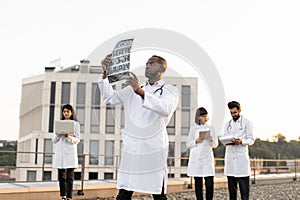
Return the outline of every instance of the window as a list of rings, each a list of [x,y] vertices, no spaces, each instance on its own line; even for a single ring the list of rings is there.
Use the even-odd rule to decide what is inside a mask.
[[[36,181],[36,171],[27,171],[27,181]]]
[[[187,166],[188,164],[189,153],[189,149],[187,149],[186,144],[186,142],[181,142],[181,166]]]
[[[182,92],[181,97],[182,95],[181,104],[182,108],[181,123],[181,134],[184,135],[188,135],[190,126],[190,86],[186,85],[188,86],[183,85],[182,88]]]
[[[175,166],[175,157],[174,159],[175,155],[175,142],[169,142],[169,147],[168,158],[167,160],[168,166]]]
[[[78,164],[82,164],[83,162],[83,154],[84,144],[84,140],[80,140],[80,142],[77,146],[78,160]]]
[[[89,164],[96,165],[98,165],[99,161],[98,155],[99,153],[99,141],[97,140],[91,140],[90,143],[90,151]]]
[[[112,134],[114,133],[115,117],[115,106],[113,106],[109,104],[106,107],[106,133],[112,133]]]
[[[174,112],[172,116],[168,125],[167,126],[167,131],[168,135],[175,135],[175,127],[176,121],[175,120],[176,112]]]
[[[110,141],[105,141],[105,165],[113,165],[114,161],[114,141],[108,140]]]
[[[121,109],[121,128],[124,128],[125,122],[125,116],[124,107],[122,104]]]
[[[89,172],[89,180],[98,180],[98,173],[96,172]]]
[[[79,172],[74,172],[74,180],[81,180],[81,174],[83,173]]]
[[[174,176],[175,178],[174,173],[168,173],[168,178],[174,178]]]
[[[44,153],[45,151],[44,158],[44,162],[48,164],[51,164],[52,162],[52,157],[53,147],[52,140],[50,139],[44,139]]]
[[[35,145],[35,153],[36,151],[35,156],[35,164],[37,164],[38,158],[38,138],[36,138]]]
[[[85,123],[85,108],[86,107],[77,105],[76,110],[76,115],[78,120],[80,124],[80,132],[83,133],[84,133],[85,126],[84,121]]]
[[[70,82],[63,82],[62,85],[61,101],[62,106],[63,105],[71,103],[70,102],[70,86],[71,86]]]
[[[183,178],[187,178],[189,176],[186,174],[180,174],[180,177]]]
[[[104,179],[113,179],[113,173],[105,172],[104,175]]]
[[[124,128],[125,122],[125,116],[124,107],[122,104],[121,109],[121,127],[119,128]],[[126,87],[127,85],[126,84],[122,84],[122,89]]]
[[[83,133],[84,133],[84,129],[85,113],[85,104],[86,84],[84,83],[77,83],[77,94],[76,103],[77,101],[76,111],[77,117],[80,124],[80,132]]]
[[[184,108],[190,108],[190,86],[188,85],[183,85],[182,88],[182,98],[181,100],[183,109]]]
[[[51,181],[51,171],[44,171],[43,178],[44,181]]]
[[[56,86],[56,82],[51,82],[50,91],[50,100],[49,117],[49,121],[48,130],[49,132],[53,132],[54,124],[54,118],[55,102],[55,96]]]
[[[182,109],[181,118],[182,118],[181,121],[181,134],[184,135],[188,135],[190,127],[190,109]]]
[[[77,105],[85,105],[85,98],[86,88],[86,84],[84,83],[77,83],[77,98],[75,99],[77,99],[76,103],[77,101]]]
[[[97,83],[93,83],[92,85],[92,89],[91,106],[91,117],[90,132],[93,133],[99,133],[100,114],[100,92]]]

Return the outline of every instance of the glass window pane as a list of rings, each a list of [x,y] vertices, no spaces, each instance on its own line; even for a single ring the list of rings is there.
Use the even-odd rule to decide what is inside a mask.
[[[107,105],[106,110],[106,133],[114,133],[115,117],[115,107],[110,105]]]
[[[89,164],[98,165],[99,161],[99,155],[98,157],[99,151],[99,141],[97,140],[91,140],[90,143],[90,151]]]
[[[175,155],[175,142],[169,142],[169,148],[168,157],[168,161],[167,159],[168,166],[174,166],[175,164],[175,157],[174,159]]]
[[[50,104],[55,104],[55,98],[56,86],[56,82],[51,82],[50,95]]]
[[[78,159],[78,163],[81,164],[83,163],[83,152],[84,144],[84,140],[80,140],[80,142],[77,146]]]
[[[51,139],[44,139],[44,151],[45,153],[44,157],[45,155],[44,159],[45,163],[47,163],[51,164],[52,162],[52,156],[53,148],[53,144]],[[47,154],[48,153],[50,154]]]
[[[55,104],[55,100],[56,86],[56,82],[51,82],[50,91],[50,102],[49,115],[49,119],[48,130],[49,132],[53,132],[54,122],[54,116]]]
[[[89,179],[87,180],[98,180],[98,173],[96,172],[89,172]]]
[[[36,171],[27,171],[27,181],[36,181]]]
[[[190,110],[188,109],[185,110],[185,109],[182,110],[181,123],[181,134],[183,135],[187,135],[189,133],[190,123]]]
[[[90,132],[93,133],[99,133],[100,116],[100,107],[92,107],[91,112],[91,123]]]
[[[125,122],[125,116],[124,107],[122,104],[121,111],[121,128],[124,128]]]
[[[91,104],[94,105],[100,105],[100,91],[98,87],[97,83],[93,83],[92,86],[92,93],[91,102],[92,100]]]
[[[113,179],[113,173],[107,172],[105,172],[104,175],[104,179]]]
[[[77,105],[84,105],[85,103],[85,98],[86,88],[86,84],[84,83],[77,83]]]
[[[167,133],[170,135],[175,135],[175,120],[176,112],[174,112],[167,127]]]
[[[51,181],[51,175],[52,175],[51,171],[44,171],[43,178],[44,181]]]
[[[76,111],[77,118],[80,124],[80,132],[83,133],[84,133],[84,129],[85,115],[85,108],[80,106],[77,106]]]
[[[48,130],[50,133],[53,132],[54,126],[54,116],[55,106],[54,105],[50,105],[49,114],[49,125]]]
[[[181,142],[181,166],[186,166],[188,165],[189,149],[187,149],[186,144],[186,142]]]
[[[63,105],[71,103],[70,102],[70,88],[71,84],[68,82],[63,82],[62,85],[61,101],[62,106]]]
[[[105,165],[113,165],[114,161],[113,163],[114,147],[114,141],[105,141]]]
[[[185,108],[189,108],[190,106],[190,86],[182,86],[182,102],[181,100],[182,104],[182,107]]]

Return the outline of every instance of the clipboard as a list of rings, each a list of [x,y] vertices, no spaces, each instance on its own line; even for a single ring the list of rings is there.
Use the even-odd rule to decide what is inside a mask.
[[[54,126],[55,124],[54,129],[56,134],[61,134],[59,133],[63,132],[69,135],[73,135],[74,133],[74,122],[75,124],[74,120],[56,120]]]
[[[222,135],[224,136],[220,136],[219,138],[221,142],[225,145],[232,144],[234,139],[235,139],[233,135]]]

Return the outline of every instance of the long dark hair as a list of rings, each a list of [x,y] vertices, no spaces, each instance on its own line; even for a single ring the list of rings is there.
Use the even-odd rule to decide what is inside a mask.
[[[70,110],[72,113],[71,117],[70,118],[71,120],[78,121],[77,117],[76,116],[74,108],[69,104],[65,104],[67,105],[62,106],[62,111],[61,109],[62,113],[62,118],[60,119],[65,120],[65,118],[63,114],[64,109]]]
[[[199,116],[205,115],[208,114],[207,110],[203,107],[201,107],[196,110],[195,118],[195,122],[196,124],[200,124],[200,121]]]

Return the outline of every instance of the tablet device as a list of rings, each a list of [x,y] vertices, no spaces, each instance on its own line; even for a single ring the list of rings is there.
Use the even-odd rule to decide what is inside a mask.
[[[211,139],[210,130],[200,130],[199,133],[199,137],[205,139]]]

